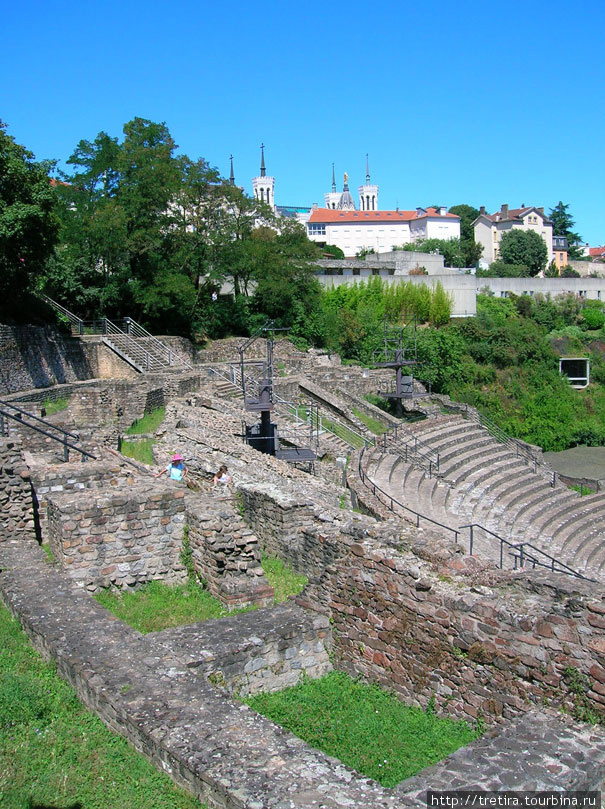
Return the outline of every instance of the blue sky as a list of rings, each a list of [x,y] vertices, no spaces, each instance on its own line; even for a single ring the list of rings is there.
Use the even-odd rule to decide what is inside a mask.
[[[275,177],[277,204],[323,204],[323,194],[331,188],[331,162],[335,163],[339,190],[346,170],[353,193],[365,178],[365,154],[369,152],[371,178],[378,186],[381,209],[467,203],[493,211],[503,203],[552,207],[560,200],[569,204],[581,237],[594,245],[605,243],[604,161],[605,63],[600,39],[605,23],[603,2],[497,3],[460,2],[406,3],[333,2],[327,3],[213,3],[184,1],[171,4],[122,0],[11,4],[4,0],[0,33],[0,115],[10,134],[41,158],[56,158],[62,167],[80,139],[93,139],[100,130],[121,137],[123,124],[136,116],[166,122],[180,150],[193,158],[204,157],[226,175],[233,152],[237,183],[251,192],[250,178],[259,172],[261,141],[266,144],[267,171]]]

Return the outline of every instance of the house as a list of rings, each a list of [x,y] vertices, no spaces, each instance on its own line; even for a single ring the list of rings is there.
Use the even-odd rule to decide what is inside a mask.
[[[475,241],[483,246],[483,253],[480,265],[487,266],[499,258],[499,245],[503,234],[513,229],[531,230],[539,234],[546,244],[548,252],[548,262],[553,260],[553,246],[552,221],[545,216],[543,207],[524,206],[511,210],[507,204],[503,204],[500,211],[492,214],[486,213],[485,207],[481,206],[479,216],[473,222]]]
[[[321,245],[334,245],[342,249],[346,257],[354,257],[364,252],[384,253],[406,244],[429,238],[450,239],[460,237],[460,217],[447,212],[446,208],[419,208],[407,211],[395,210],[355,210],[354,206],[340,209],[322,208],[314,206],[306,225],[309,239]]]
[[[568,247],[567,238],[564,236],[558,236],[556,235],[552,237],[553,260],[560,273],[562,267],[566,266],[568,263]]]

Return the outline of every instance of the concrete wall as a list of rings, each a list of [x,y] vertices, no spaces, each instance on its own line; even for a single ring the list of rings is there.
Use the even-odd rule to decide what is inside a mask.
[[[415,284],[425,284],[430,287],[435,287],[437,283],[441,283],[446,293],[451,295],[453,299],[452,317],[467,317],[476,315],[476,280],[481,281],[490,279],[475,279],[475,276],[460,273],[440,275],[418,276],[380,274],[385,283],[394,284],[405,282],[411,282]],[[318,280],[322,286],[328,289],[344,284],[350,284],[359,282],[359,278],[355,276],[338,275],[318,276]]]
[[[549,294],[553,296],[570,292],[576,295],[582,294],[586,298],[598,299],[605,301],[605,277],[601,278],[476,278],[477,292],[482,292],[486,287],[497,297],[505,296],[506,291],[517,295],[541,293],[545,295]]]

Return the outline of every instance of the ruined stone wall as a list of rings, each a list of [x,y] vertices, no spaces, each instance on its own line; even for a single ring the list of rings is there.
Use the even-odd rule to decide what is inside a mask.
[[[533,706],[548,703],[573,705],[584,698],[593,710],[605,712],[605,602],[599,585],[551,573],[504,574],[492,569],[493,584],[489,586],[457,574],[458,561],[442,566],[439,573],[419,563],[419,557],[364,540],[350,545],[350,554],[338,560],[306,589],[300,602],[312,609],[327,603],[333,621],[338,665],[354,673],[390,686],[413,703],[424,705],[434,695],[437,707],[464,718],[493,720],[521,715]],[[584,694],[576,699],[571,693],[577,686]]]
[[[188,534],[193,564],[196,572],[206,583],[211,594],[231,609],[250,605],[265,606],[273,603],[274,594],[265,577],[261,564],[260,547],[257,538],[240,517],[230,497],[198,495],[190,498],[187,513]]]
[[[29,471],[22,455],[22,443],[20,438],[6,438],[0,437],[0,542],[5,541],[7,537],[13,533],[20,537],[31,538],[34,534],[35,523],[34,518]]]
[[[30,474],[33,491],[37,523],[39,524],[41,541],[45,544],[49,541],[47,522],[48,499],[60,493],[78,493],[82,509],[86,506],[88,494],[84,490],[103,490],[108,492],[134,485],[135,477],[132,468],[121,463],[116,459],[112,460],[104,459],[96,461],[89,461],[85,463],[53,464],[34,462],[30,467]]]
[[[50,548],[59,565],[72,579],[93,592],[108,586],[121,587],[139,585],[153,579],[161,579],[173,583],[185,581],[186,573],[181,557],[185,520],[184,489],[158,484],[139,484],[122,492],[111,494],[91,490],[83,503],[81,493],[53,492],[48,496],[48,531]]]
[[[52,327],[20,326],[0,325],[0,394],[5,394],[91,378],[94,374],[80,341],[67,335]]]
[[[233,620],[220,619],[164,630],[156,634],[157,639],[171,648],[188,667],[213,684],[226,689],[229,693],[242,695],[275,691],[295,685],[305,676],[320,677],[333,669],[330,661],[331,631],[327,617],[304,611],[291,601],[259,611],[246,613]]]

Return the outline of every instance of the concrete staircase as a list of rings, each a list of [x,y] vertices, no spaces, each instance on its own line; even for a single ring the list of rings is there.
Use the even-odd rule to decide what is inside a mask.
[[[472,523],[480,525],[512,543],[529,543],[586,576],[605,580],[605,492],[584,497],[553,481],[553,474],[546,465],[529,463],[508,445],[498,441],[484,428],[459,416],[448,416],[416,423],[410,427],[423,442],[439,454],[439,474],[435,476],[405,461],[395,451],[385,452],[377,448],[367,454],[366,471],[371,481],[409,508],[453,528]],[[501,544],[483,532],[474,531],[474,553],[498,560]],[[504,555],[508,557],[510,550],[505,548]]]

